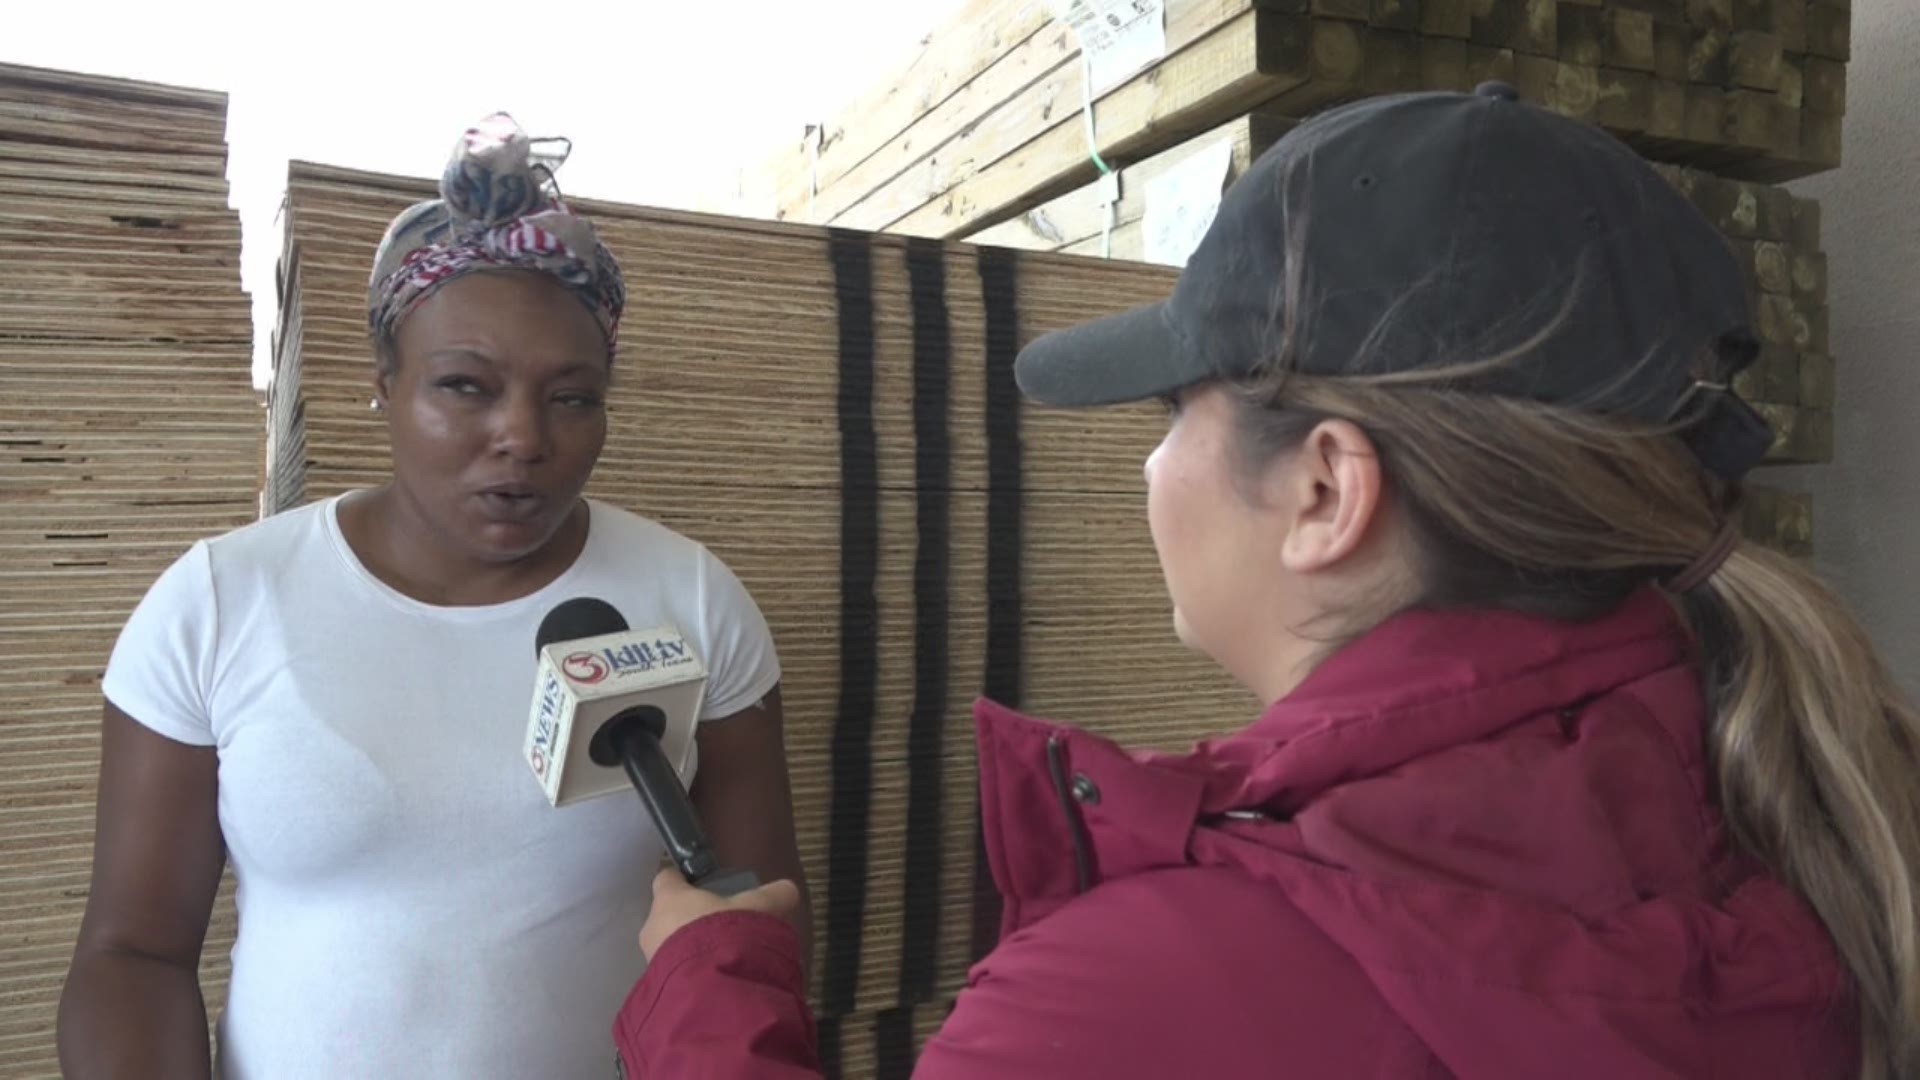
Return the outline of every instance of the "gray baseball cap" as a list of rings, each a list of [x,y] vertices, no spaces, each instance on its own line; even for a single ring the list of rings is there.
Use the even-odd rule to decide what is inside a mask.
[[[1629,148],[1595,126],[1522,103],[1507,84],[1489,83],[1470,93],[1418,93],[1371,98],[1321,114],[1289,132],[1233,184],[1168,300],[1043,336],[1021,351],[1015,370],[1023,393],[1044,405],[1093,406],[1164,396],[1207,381],[1245,379],[1279,359],[1304,374],[1365,376],[1443,368],[1452,388],[1528,399],[1677,428],[1706,467],[1735,479],[1761,460],[1773,439],[1766,422],[1733,392],[1729,381],[1758,355],[1745,280],[1727,242],[1697,209]]]

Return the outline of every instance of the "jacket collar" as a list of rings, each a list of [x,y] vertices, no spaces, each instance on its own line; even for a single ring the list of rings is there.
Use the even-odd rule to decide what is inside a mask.
[[[1484,739],[1539,714],[1567,708],[1685,660],[1690,644],[1673,609],[1664,597],[1650,588],[1635,595],[1614,612],[1596,621],[1569,623],[1501,611],[1412,611],[1396,616],[1325,660],[1298,688],[1237,734],[1201,743],[1191,758],[1210,778],[1202,812],[1255,808],[1283,818],[1333,786],[1381,773],[1447,747]],[[1698,732],[1675,734],[1698,741]]]
[[[1130,753],[1100,736],[1027,717],[986,700],[975,703],[982,821],[987,858],[1005,900],[1003,929],[1009,933],[1103,879],[1187,862],[1194,826],[1207,821],[1234,832],[1245,815],[1286,820],[1330,788],[1381,773],[1455,745],[1479,740],[1552,710],[1569,708],[1683,660],[1688,642],[1665,599],[1648,589],[1603,619],[1576,625],[1498,612],[1412,612],[1399,615],[1330,657],[1299,688],[1237,734],[1202,743],[1188,754]],[[1698,749],[1698,710],[1677,710],[1658,721],[1672,726],[1672,736]]]

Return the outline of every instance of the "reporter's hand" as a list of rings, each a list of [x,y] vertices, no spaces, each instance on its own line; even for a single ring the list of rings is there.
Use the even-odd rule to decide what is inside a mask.
[[[669,864],[654,878],[652,910],[637,939],[643,954],[650,960],[672,934],[703,917],[728,911],[751,911],[774,915],[791,921],[799,909],[800,893],[792,881],[777,880],[731,897],[722,897],[687,883],[676,868]]]

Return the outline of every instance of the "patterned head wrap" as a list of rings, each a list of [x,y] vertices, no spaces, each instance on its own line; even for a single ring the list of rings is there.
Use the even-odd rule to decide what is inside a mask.
[[[406,315],[443,283],[473,272],[513,268],[545,273],[564,283],[592,313],[605,334],[611,358],[625,301],[625,285],[617,262],[586,219],[573,213],[561,199],[552,174],[564,158],[536,156],[531,139],[507,114],[497,112],[466,132],[456,145],[440,182],[441,199],[414,204],[395,218],[377,250],[369,286],[369,325],[377,341],[389,341]]]

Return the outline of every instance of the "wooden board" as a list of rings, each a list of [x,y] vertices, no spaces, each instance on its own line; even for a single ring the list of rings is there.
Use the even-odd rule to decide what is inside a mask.
[[[1848,28],[1847,12],[1802,0],[1734,5],[1657,0],[1167,0],[1165,59],[1096,98],[1091,147],[1084,126],[1084,64],[1072,33],[1062,24],[1039,22],[1038,5],[979,1],[924,43],[918,59],[837,116],[743,173],[736,209],[748,215],[949,238],[972,234],[1096,178],[1091,148],[1113,166],[1132,165],[1262,104],[1297,118],[1363,95],[1415,89],[1465,90],[1486,79],[1510,80],[1529,101],[1600,123],[1655,158],[1746,179],[1778,181],[1838,166]]]
[[[1033,78],[1075,51],[1069,35],[1051,19],[1043,5],[1024,0],[970,0],[946,25],[923,40],[912,55],[828,121],[806,127],[792,153],[775,156],[741,175],[741,196],[748,201],[773,203],[793,192],[811,192],[837,185],[848,173],[868,164],[878,152],[890,149],[895,155],[911,152],[915,138],[897,138],[918,124],[924,130],[954,130],[949,122],[925,119],[931,114],[971,115],[984,108],[979,99],[1024,72]],[[990,69],[995,72],[992,80],[981,79]]]
[[[249,378],[251,312],[239,278],[240,232],[225,180],[225,95],[0,65],[0,245],[13,257],[0,261],[0,849],[9,872],[0,879],[0,935],[8,944],[0,969],[0,1076],[55,1077],[54,1020],[89,882],[102,671],[120,626],[156,576],[195,539],[231,529],[256,517],[261,410]],[[231,879],[221,892],[204,952],[202,985],[212,1017],[220,1013],[234,928]]]

